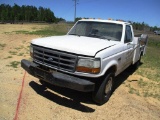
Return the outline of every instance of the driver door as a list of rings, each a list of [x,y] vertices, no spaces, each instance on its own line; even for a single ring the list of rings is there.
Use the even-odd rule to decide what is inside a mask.
[[[131,65],[131,64],[133,60],[134,46],[133,41],[133,37],[131,27],[130,25],[126,25],[125,38],[124,42],[125,46],[124,44],[125,49],[124,47],[125,51],[126,51],[124,57],[125,55],[124,64],[125,69],[126,68]]]

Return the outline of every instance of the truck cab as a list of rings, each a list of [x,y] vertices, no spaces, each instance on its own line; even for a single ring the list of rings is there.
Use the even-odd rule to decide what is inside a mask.
[[[35,39],[31,41],[30,52],[31,57],[33,58],[33,62],[23,59],[21,62],[21,66],[31,75],[36,77],[41,80],[58,86],[72,89],[85,92],[92,92],[93,100],[99,104],[103,104],[108,101],[111,95],[113,89],[114,77],[118,75],[128,67],[133,64],[134,65],[138,63],[145,50],[147,42],[147,34],[144,38],[145,44],[142,45],[140,42],[143,37],[134,37],[133,29],[131,24],[127,22],[107,20],[102,20],[94,19],[92,20],[89,19],[85,20],[80,20],[77,22],[75,24],[66,35],[60,36],[54,36],[42,38]]]

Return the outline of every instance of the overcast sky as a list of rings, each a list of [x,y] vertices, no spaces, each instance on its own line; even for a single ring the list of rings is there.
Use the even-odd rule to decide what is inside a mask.
[[[122,19],[128,21],[128,20],[136,22],[144,22],[150,25],[151,26],[156,26],[160,27],[160,0],[77,0],[77,17],[97,18],[106,19],[110,18],[117,19]],[[45,8],[50,8],[54,13],[56,17],[61,17],[68,21],[73,21],[74,19],[74,0],[0,0],[0,4],[7,4],[14,5],[14,3],[18,4],[19,6],[26,5],[32,5],[37,7],[41,6]]]

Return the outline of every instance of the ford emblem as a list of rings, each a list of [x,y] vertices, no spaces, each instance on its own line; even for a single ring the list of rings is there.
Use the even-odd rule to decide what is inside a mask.
[[[48,61],[53,61],[53,58],[48,58]]]

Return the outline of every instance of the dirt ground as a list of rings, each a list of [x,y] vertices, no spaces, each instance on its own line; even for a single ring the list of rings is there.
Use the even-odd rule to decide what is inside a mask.
[[[17,34],[13,31],[23,30],[30,31],[35,29],[40,29],[43,25],[15,25],[7,24],[5,25],[0,25],[0,60],[0,120],[13,120],[15,117],[19,96],[21,90],[23,77],[24,77],[24,86],[20,102],[17,116],[19,120],[82,120],[110,120],[114,119],[123,120],[160,120],[160,102],[156,99],[149,97],[145,97],[139,96],[135,94],[130,94],[128,91],[128,87],[126,87],[126,83],[130,82],[131,86],[137,87],[135,81],[142,77],[142,76],[134,74],[134,71],[129,71],[127,70],[120,75],[121,76],[116,77],[116,84],[114,92],[109,101],[105,104],[101,106],[97,105],[92,101],[90,93],[85,93],[79,92],[72,90],[58,87],[54,86],[47,86],[50,88],[47,88],[40,83],[39,80],[31,76],[27,73],[25,77],[24,76],[25,72],[20,66],[21,59],[30,59],[29,52],[29,44],[32,39],[40,37],[41,36],[33,35]],[[148,80],[148,78],[143,78],[143,80]],[[13,65],[14,62],[17,65]]]

